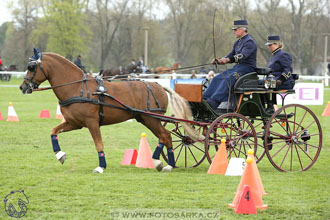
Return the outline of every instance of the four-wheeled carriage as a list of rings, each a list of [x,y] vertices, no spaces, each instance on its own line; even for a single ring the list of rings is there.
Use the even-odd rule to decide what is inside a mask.
[[[282,90],[270,89],[272,81],[270,70],[266,68],[259,68],[255,72],[247,74],[239,78],[235,84],[232,91],[230,106],[223,109],[217,109],[215,112],[202,98],[203,85],[179,84],[175,84],[175,91],[188,101],[192,109],[194,123],[193,124],[198,131],[205,136],[205,141],[195,141],[185,134],[183,130],[178,123],[166,123],[166,128],[172,132],[173,145],[176,155],[176,163],[178,167],[195,167],[202,163],[205,158],[211,163],[214,156],[221,142],[221,139],[225,139],[228,158],[235,157],[247,158],[248,149],[254,149],[257,162],[261,160],[265,153],[273,166],[280,171],[302,171],[306,170],[312,166],[318,157],[322,146],[322,130],[319,121],[313,112],[306,107],[298,104],[294,104],[284,105],[285,97],[289,94],[293,94],[295,90]],[[265,103],[265,94],[281,94],[282,100],[282,107],[273,113],[266,112]],[[163,153],[164,160],[167,160],[166,154]],[[298,75],[294,75],[295,80],[298,79]]]

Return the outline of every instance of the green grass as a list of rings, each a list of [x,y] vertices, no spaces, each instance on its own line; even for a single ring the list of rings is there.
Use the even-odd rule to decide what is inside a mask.
[[[182,168],[175,169],[170,173],[160,173],[152,169],[143,169],[132,166],[124,166],[120,165],[125,149],[132,148],[138,148],[141,133],[146,131],[148,142],[152,151],[158,142],[151,132],[137,122],[127,122],[110,126],[102,127],[103,138],[108,167],[104,174],[100,175],[91,172],[98,164],[97,154],[91,136],[86,128],[59,135],[59,142],[63,151],[67,153],[67,160],[63,166],[56,159],[52,151],[50,132],[60,121],[55,119],[57,100],[52,91],[36,92],[31,95],[22,95],[17,88],[8,88],[0,87],[0,110],[5,120],[7,116],[8,101],[12,101],[21,122],[12,122],[0,121],[0,201],[11,191],[24,189],[29,201],[27,215],[22,219],[111,219],[111,210],[118,208],[130,210],[137,209],[143,210],[212,209],[220,210],[220,219],[330,219],[330,181],[329,168],[330,158],[329,131],[330,117],[322,117],[321,114],[330,98],[330,92],[326,90],[324,106],[309,106],[319,118],[323,131],[323,147],[317,161],[310,170],[304,172],[282,173],[273,168],[266,156],[258,165],[265,190],[269,194],[262,199],[269,207],[255,215],[238,215],[226,205],[232,202],[241,177],[230,177],[206,174],[209,164],[205,161],[197,168],[186,169]],[[52,119],[39,119],[41,109],[49,109]],[[4,203],[0,202],[0,219],[12,219],[4,212]],[[14,79],[10,82],[1,84],[19,85],[20,80]]]

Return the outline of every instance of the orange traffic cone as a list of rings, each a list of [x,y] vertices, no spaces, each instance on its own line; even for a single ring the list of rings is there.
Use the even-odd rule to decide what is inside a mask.
[[[227,154],[226,149],[226,140],[222,138],[220,147],[216,153],[216,154],[209,168],[207,173],[210,174],[225,174],[228,166]]]
[[[40,114],[40,118],[50,118],[50,114],[49,110],[41,110]]]
[[[249,185],[250,189],[256,208],[261,209],[266,209],[268,206],[263,203],[262,196],[259,191],[258,188],[256,179],[256,175],[253,168],[252,163],[253,162],[252,158],[247,158],[246,162],[247,162],[245,169],[240,182],[235,196],[233,201],[229,206],[229,207],[234,208],[236,208],[239,202],[239,200],[241,196],[244,191],[244,185]]]
[[[60,105],[58,103],[56,113],[56,119],[63,119],[63,116],[60,109]]]
[[[253,160],[252,162],[252,166],[256,175],[256,180],[258,187],[258,189],[261,195],[266,195],[269,194],[265,192],[264,187],[262,183],[262,182],[259,171],[257,167],[257,166],[254,156],[254,151],[253,149],[249,149],[248,152],[248,157],[252,159]]]
[[[244,190],[240,197],[240,199],[238,204],[235,208],[235,213],[244,214],[257,214],[257,212],[250,189],[248,185],[244,185]]]
[[[124,156],[122,160],[121,165],[132,165],[136,164],[137,157],[138,153],[136,149],[126,149],[125,152]]]
[[[13,106],[12,102],[9,102],[8,111],[7,121],[14,121],[18,122],[19,120],[15,110]]]
[[[328,101],[328,103],[322,114],[322,116],[330,116],[330,101]]]
[[[0,113],[0,120],[4,120],[4,119],[1,112]]]
[[[136,162],[136,167],[143,168],[154,168],[154,166],[152,158],[152,154],[148,143],[146,139],[146,134],[144,133],[142,133],[140,142],[138,154]]]

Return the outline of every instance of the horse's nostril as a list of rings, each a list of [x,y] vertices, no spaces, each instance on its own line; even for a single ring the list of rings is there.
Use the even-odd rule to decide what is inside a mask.
[[[22,90],[22,86],[20,86],[19,89]]]

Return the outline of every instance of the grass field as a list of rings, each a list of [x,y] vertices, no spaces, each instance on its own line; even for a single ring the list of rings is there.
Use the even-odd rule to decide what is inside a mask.
[[[258,165],[265,190],[269,194],[263,197],[264,204],[268,204],[268,209],[259,211],[257,215],[236,215],[232,209],[226,206],[233,200],[240,178],[206,174],[209,166],[206,160],[197,168],[186,169],[182,168],[175,169],[170,173],[160,173],[152,169],[143,169],[132,166],[124,166],[120,165],[125,149],[130,148],[138,148],[141,133],[146,132],[148,141],[152,151],[158,142],[151,132],[137,122],[125,122],[117,125],[102,127],[103,138],[108,167],[104,174],[95,174],[91,172],[98,164],[98,158],[91,136],[86,128],[59,135],[59,142],[63,151],[67,152],[67,159],[63,166],[57,161],[52,151],[50,130],[61,122],[55,119],[57,100],[52,91],[36,92],[31,95],[22,95],[17,87],[0,87],[0,110],[5,120],[7,116],[8,101],[12,101],[21,122],[12,122],[0,121],[0,197],[1,201],[13,190],[24,190],[29,200],[27,214],[21,219],[116,219],[114,213],[136,210],[154,212],[158,212],[163,209],[170,213],[179,212],[183,210],[197,210],[201,212],[209,209],[221,212],[218,219],[330,219],[330,117],[322,117],[321,114],[330,98],[330,91],[326,89],[324,106],[309,106],[319,118],[323,131],[323,147],[317,161],[310,170],[304,172],[282,173],[273,168],[266,156]],[[49,109],[52,119],[40,119],[39,114],[42,109]],[[4,202],[0,202],[0,219],[11,219],[4,210]],[[18,85],[20,81],[14,78],[10,83],[0,82],[1,85]],[[150,216],[143,219],[163,219]]]

